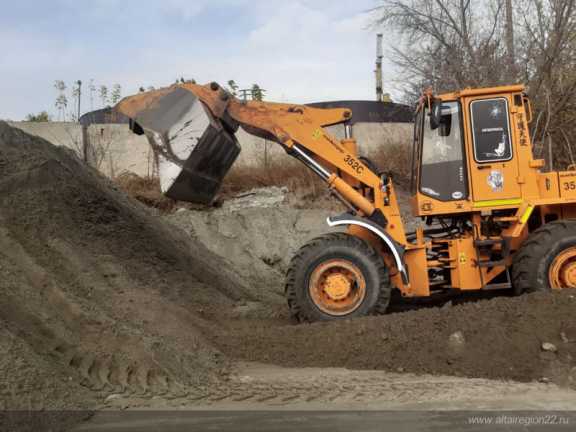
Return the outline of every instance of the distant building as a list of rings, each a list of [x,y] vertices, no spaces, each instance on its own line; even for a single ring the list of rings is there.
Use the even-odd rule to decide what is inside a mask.
[[[126,124],[129,122],[129,118],[122,114],[116,111],[111,107],[107,107],[105,108],[89,112],[81,116],[79,122],[84,126],[88,126],[92,124]]]

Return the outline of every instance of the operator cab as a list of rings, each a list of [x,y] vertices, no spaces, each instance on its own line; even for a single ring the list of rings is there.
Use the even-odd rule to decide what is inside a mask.
[[[422,143],[414,148],[421,153],[414,158],[415,162],[420,161],[420,170],[419,181],[417,185],[419,193],[439,201],[452,201],[465,199],[468,195],[465,163],[464,159],[463,136],[460,104],[456,101],[439,102],[434,109],[438,111],[434,120],[430,114],[428,107],[420,112],[416,120],[422,130],[418,132],[418,139]]]
[[[521,190],[518,182],[519,174],[511,137],[511,112],[525,111],[523,105],[526,101],[521,86],[503,88],[469,90],[435,97],[428,93],[421,99],[415,119],[411,185],[413,200],[413,215],[418,216],[430,216],[471,211],[495,200],[499,203],[512,202],[521,198]],[[518,122],[524,129],[525,118]]]

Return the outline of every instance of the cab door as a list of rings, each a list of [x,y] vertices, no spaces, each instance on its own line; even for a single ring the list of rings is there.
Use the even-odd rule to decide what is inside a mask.
[[[521,194],[518,167],[515,159],[510,117],[509,98],[502,96],[482,99],[468,99],[466,103],[468,120],[468,137],[470,160],[470,174],[473,198],[474,202],[506,200],[510,202],[504,204],[514,204],[514,200],[520,198]]]

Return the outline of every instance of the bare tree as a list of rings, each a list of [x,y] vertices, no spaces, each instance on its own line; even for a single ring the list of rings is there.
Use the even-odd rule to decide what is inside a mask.
[[[104,85],[101,85],[99,88],[99,94],[101,102],[103,108],[107,106],[108,106],[109,98],[108,91],[108,87]]]
[[[81,83],[80,79],[73,84],[73,86],[71,90],[72,100],[74,104],[78,109],[75,113],[73,108],[70,115],[70,120],[74,122],[79,121],[80,116],[81,90]]]
[[[228,88],[229,90],[232,95],[235,96],[237,95],[237,90],[238,92],[239,87],[234,80],[230,80],[227,82]]]
[[[58,119],[63,122],[66,118],[66,113],[68,102],[68,100],[65,94],[67,87],[64,81],[60,80],[56,80],[53,87],[57,90],[58,94],[55,102],[55,106],[58,111]]]
[[[122,88],[120,84],[115,84],[112,89],[112,92],[110,98],[110,102],[114,105],[119,102],[122,97]]]
[[[91,111],[95,110],[94,109],[94,99],[96,91],[96,86],[94,82],[94,79],[90,79],[89,86],[90,103]]]
[[[576,137],[576,131],[573,125],[576,119],[576,0],[439,0],[381,0],[381,6],[374,10],[376,25],[388,28],[401,37],[402,43],[390,49],[392,59],[400,69],[400,79],[409,100],[413,100],[423,88],[431,86],[438,92],[465,88],[508,84],[520,81],[525,83],[534,103],[536,119],[532,126],[537,155],[543,155],[544,142],[561,163],[567,164],[572,154],[570,144]]]
[[[101,171],[103,170],[107,158],[109,163],[108,174],[112,177],[114,177],[114,158],[111,153],[112,143],[118,140],[119,134],[119,129],[113,126],[103,127],[98,127],[97,125],[93,125],[89,130],[89,149],[90,153],[88,158],[90,165]]]
[[[552,166],[554,157],[557,166],[564,166],[571,163],[571,144],[576,138],[576,131],[573,126],[576,119],[576,0],[522,0],[519,4],[518,13],[521,25],[517,27],[522,31],[520,59],[523,65],[522,78],[527,84],[536,108],[537,120],[533,126],[533,134],[537,156],[545,156],[548,160],[548,166]],[[543,153],[546,145],[548,152]]]
[[[404,38],[404,44],[398,47],[392,48],[393,60],[402,70],[402,81],[408,83],[412,87],[405,90],[419,93],[421,85],[433,86],[437,91],[486,84],[498,84],[506,79],[506,71],[499,67],[493,67],[495,63],[500,63],[505,54],[501,41],[502,32],[501,13],[503,7],[502,0],[483,0],[475,2],[468,0],[382,0],[382,6],[375,10],[378,15],[377,24],[394,30]]]

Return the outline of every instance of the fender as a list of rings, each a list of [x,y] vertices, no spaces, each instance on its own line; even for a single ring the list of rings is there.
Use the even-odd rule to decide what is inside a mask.
[[[404,264],[404,256],[405,250],[403,246],[399,244],[381,227],[375,223],[367,219],[348,214],[344,214],[339,216],[327,218],[327,224],[331,227],[346,225],[355,225],[360,226],[372,232],[382,239],[388,247],[393,256],[398,270],[401,274],[402,279],[405,284],[409,283],[408,273]]]

